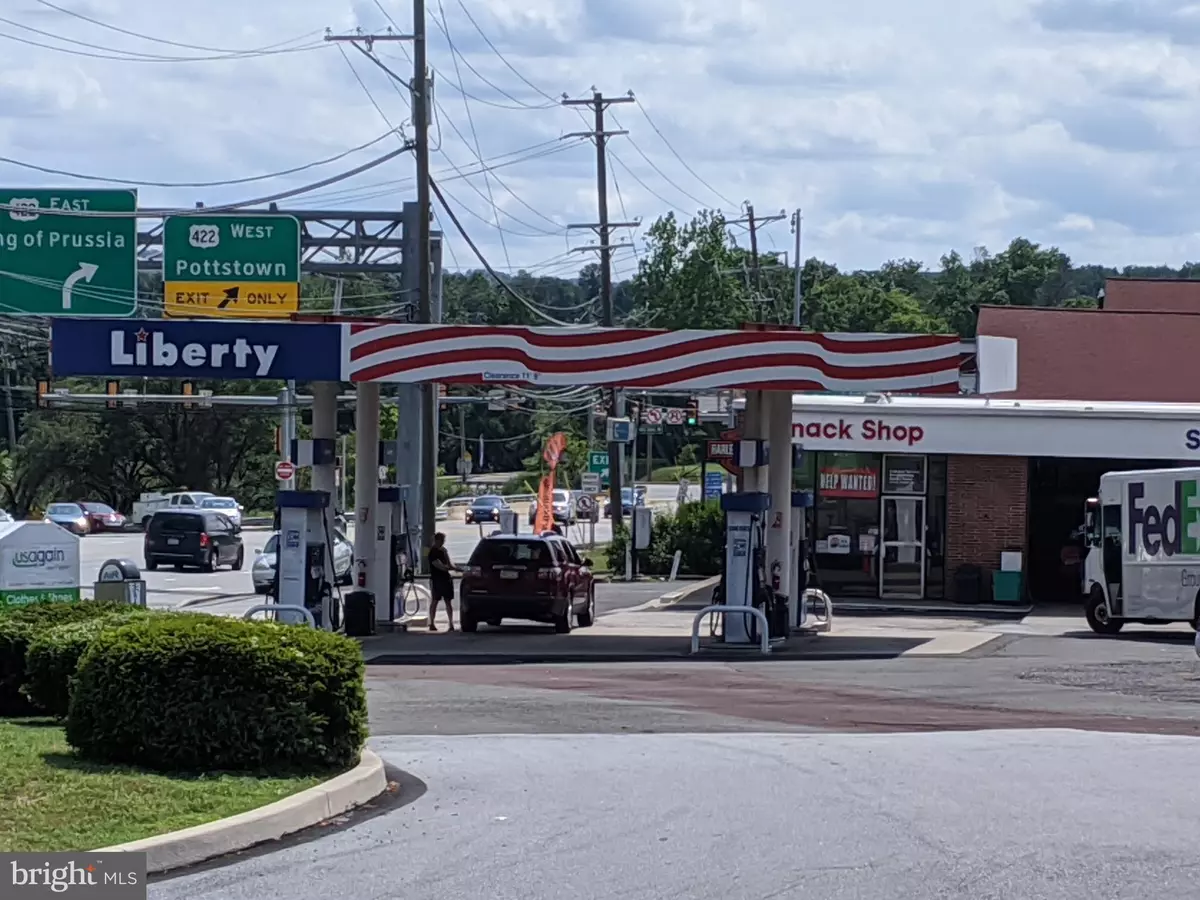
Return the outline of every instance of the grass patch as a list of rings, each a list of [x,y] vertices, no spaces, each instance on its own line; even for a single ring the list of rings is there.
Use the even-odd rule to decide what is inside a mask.
[[[701,465],[689,465],[687,466],[670,466],[657,468],[651,472],[651,483],[659,484],[676,483],[683,478],[687,478],[692,485],[700,482]]]
[[[50,720],[29,719],[0,722],[0,835],[0,852],[91,850],[202,824],[259,807],[320,783],[327,776],[269,777],[218,774],[186,777],[152,773],[129,767],[96,765],[80,761],[67,744],[62,728]]]

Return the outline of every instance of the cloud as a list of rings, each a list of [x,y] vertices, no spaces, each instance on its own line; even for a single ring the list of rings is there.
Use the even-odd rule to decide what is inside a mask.
[[[596,220],[595,151],[589,142],[561,136],[592,128],[591,111],[562,107],[558,98],[635,93],[640,104],[615,104],[606,113],[610,152],[609,207],[613,219],[651,221],[668,210],[687,216],[703,205],[733,210],[748,199],[761,211],[804,209],[804,250],[849,268],[872,267],[891,257],[916,257],[932,265],[951,248],[999,247],[1016,235],[1058,244],[1076,260],[1124,265],[1200,258],[1200,236],[1190,200],[1200,186],[1200,127],[1191,113],[1200,97],[1200,19],[1191,4],[1129,0],[913,0],[911,4],[855,0],[826,5],[777,0],[429,0],[430,61],[435,71],[434,173],[473,239],[498,269],[542,264],[542,273],[570,275],[595,257],[568,248],[593,243],[592,235],[565,227]],[[304,186],[368,161],[401,141],[399,134],[327,166],[252,183],[206,187],[156,187],[155,182],[217,182],[286,170],[339,153],[395,129],[412,135],[407,84],[413,68],[407,43],[378,43],[375,50],[394,78],[352,48],[323,43],[324,30],[410,31],[410,5],[396,0],[209,0],[204,4],[148,4],[134,0],[54,0],[69,11],[157,39],[146,40],[49,9],[35,0],[14,0],[3,16],[27,28],[0,23],[0,155],[66,171],[140,180],[142,205],[164,207],[234,202]],[[407,156],[284,203],[293,207],[396,210],[414,197],[412,160]],[[61,186],[76,182],[0,163],[0,183]],[[449,258],[473,265],[470,251],[442,213],[437,225],[451,233]],[[789,249],[787,221],[763,229],[764,249]],[[619,253],[617,275],[633,271],[635,256]],[[231,58],[228,50],[270,49]]]

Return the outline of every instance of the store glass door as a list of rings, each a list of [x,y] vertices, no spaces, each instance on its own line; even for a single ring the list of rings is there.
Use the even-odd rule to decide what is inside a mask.
[[[880,546],[879,585],[880,597],[884,599],[923,599],[925,587],[925,548],[924,543],[925,521],[925,498],[917,496],[883,496],[881,512],[882,538]]]

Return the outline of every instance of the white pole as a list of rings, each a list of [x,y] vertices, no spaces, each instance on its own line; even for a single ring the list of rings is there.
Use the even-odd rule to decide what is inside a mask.
[[[797,327],[802,326],[802,304],[803,298],[802,279],[803,263],[801,253],[802,210],[796,209],[792,221],[795,238],[795,269],[796,273],[794,289],[793,306],[793,325]]]

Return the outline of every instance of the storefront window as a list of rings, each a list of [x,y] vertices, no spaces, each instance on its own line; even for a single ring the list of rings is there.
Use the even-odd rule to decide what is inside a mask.
[[[813,491],[816,481],[817,459],[818,454],[814,451],[803,452],[800,464],[793,467],[793,490],[802,491]]]
[[[924,494],[926,489],[926,457],[909,455],[889,455],[884,456],[884,479],[883,492],[887,494]]]
[[[823,452],[816,454],[816,484],[813,531],[816,574],[823,589],[834,596],[875,597],[878,592],[877,550],[880,519],[880,455]]]

